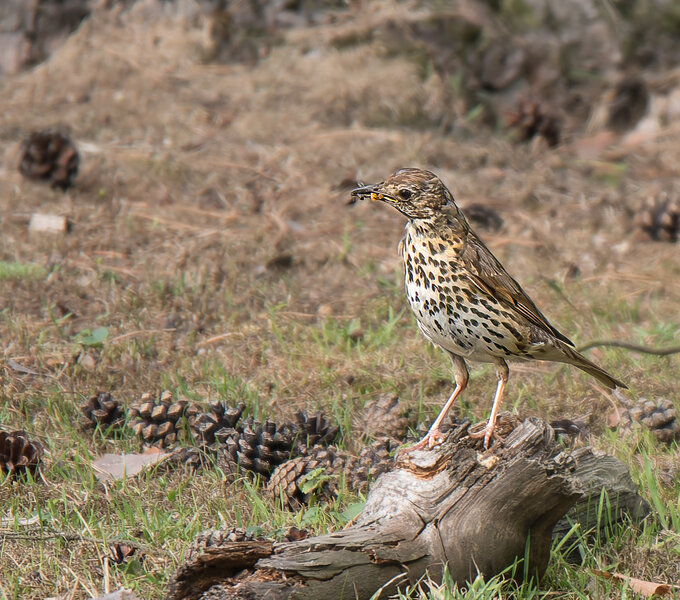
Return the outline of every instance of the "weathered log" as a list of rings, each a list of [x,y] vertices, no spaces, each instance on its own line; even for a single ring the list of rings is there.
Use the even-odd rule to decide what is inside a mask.
[[[589,448],[579,448],[568,454],[575,465],[571,477],[577,480],[584,491],[583,495],[570,510],[565,517],[558,522],[553,531],[553,538],[563,537],[577,522],[583,532],[595,532],[596,527],[601,533],[613,523],[629,520],[638,521],[650,513],[649,503],[638,494],[638,490],[626,466],[614,457],[598,452],[594,452]],[[610,514],[602,515],[599,507],[603,491],[606,495],[605,502],[610,509]]]
[[[579,469],[576,460],[555,442],[552,428],[539,419],[528,419],[518,425],[511,416],[503,414],[497,430],[510,432],[488,451],[483,451],[478,440],[467,437],[468,423],[452,431],[442,444],[430,450],[399,455],[395,470],[378,477],[356,522],[342,531],[290,543],[244,542],[211,548],[178,570],[170,585],[170,600],[225,599],[367,599],[383,587],[385,597],[426,574],[439,581],[445,563],[454,581],[463,584],[480,573],[489,577],[501,572],[518,558],[527,557],[530,571],[540,577],[547,565],[554,526],[576,502],[600,493],[595,481],[590,489],[572,474]],[[586,464],[594,454],[587,450],[578,452]]]

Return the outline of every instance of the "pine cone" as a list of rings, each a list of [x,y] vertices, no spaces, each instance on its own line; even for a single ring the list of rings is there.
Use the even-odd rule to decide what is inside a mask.
[[[211,445],[215,443],[215,433],[221,429],[228,428],[234,428],[241,417],[245,409],[245,403],[240,403],[235,407],[231,407],[219,402],[216,402],[210,405],[208,412],[203,412],[193,415],[189,419],[189,425],[195,441],[200,445]]]
[[[257,422],[250,417],[234,428],[223,428],[215,433],[215,438],[219,444],[224,446],[228,461],[241,468],[268,477],[276,466],[288,460],[291,456],[297,436],[294,428],[286,424],[278,428],[274,422],[268,420],[263,423]]]
[[[677,242],[680,235],[680,198],[677,194],[670,196],[665,191],[660,194],[647,197],[640,208],[635,218],[635,226],[652,240]]]
[[[333,446],[325,447],[316,446],[309,450],[309,454],[294,458],[282,464],[273,471],[267,489],[273,499],[281,499],[284,505],[295,511],[309,502],[313,493],[316,497],[331,498],[337,491],[337,477],[342,473],[347,473],[352,471],[358,463],[357,459]],[[322,469],[316,481],[307,477],[317,469]],[[305,489],[309,486],[314,489]]]
[[[638,402],[632,407],[623,413],[621,423],[622,428],[625,430],[631,428],[633,422],[638,422],[650,429],[654,436],[657,440],[666,443],[670,443],[676,440],[680,440],[680,426],[676,419],[676,411],[672,402],[666,399],[662,399],[657,403],[641,397]]]
[[[394,468],[394,453],[400,445],[396,440],[388,438],[383,438],[374,441],[370,446],[363,447],[360,452],[358,462],[358,466],[350,472],[347,473],[348,483],[350,487],[359,491],[366,491],[368,484],[374,481],[380,474],[390,471]]]
[[[675,488],[678,480],[680,480],[680,462],[677,457],[677,453],[669,454],[663,455],[659,455],[655,460],[654,466],[655,472],[660,482],[665,486]],[[638,462],[643,463],[642,457],[638,454]],[[640,466],[644,466],[642,463]]]
[[[259,540],[266,539],[265,537],[256,533],[256,531],[251,531],[237,527],[225,529],[209,529],[202,532],[193,540],[187,551],[186,562],[190,562],[205,551],[207,548],[218,547],[227,543]]]
[[[288,506],[293,510],[298,510],[305,502],[305,495],[301,491],[298,484],[299,480],[305,473],[307,456],[301,456],[292,459],[278,466],[272,473],[268,484],[267,489],[271,496],[275,499],[281,499],[284,506]]]
[[[446,418],[440,427],[440,431],[443,435],[449,432],[449,431],[458,427],[466,421],[460,418],[452,412],[449,412]],[[416,437],[413,437],[410,433],[406,440],[410,443],[422,439],[428,432],[434,421],[427,421],[429,422],[424,422],[418,425],[416,429]]]
[[[538,102],[534,100],[525,99],[521,99],[518,103],[514,111],[511,111],[506,117],[506,126],[515,129],[520,140],[527,141],[535,137],[540,136],[544,138],[549,146],[553,147],[559,144],[561,136],[561,124],[559,118],[548,111]]]
[[[43,453],[43,446],[39,442],[30,440],[27,432],[20,430],[9,432],[0,431],[0,471],[5,474],[15,477],[20,476],[28,472],[34,475],[40,464]]]
[[[310,416],[300,410],[297,414],[297,426],[299,430],[298,437],[298,443],[306,447],[310,447],[318,445],[327,445],[331,444],[335,441],[340,431],[339,427],[331,424],[321,412],[318,412],[314,415]]]
[[[196,407],[189,407],[187,400],[174,400],[171,391],[164,391],[154,398],[150,393],[143,394],[139,402],[130,407],[129,412],[131,426],[134,431],[146,444],[167,447],[172,446],[182,435],[188,412],[194,412]]]
[[[71,187],[79,169],[79,156],[76,148],[72,141],[65,135],[55,130],[44,130],[31,133],[22,145],[19,171],[28,179],[49,181],[52,187],[64,189]]]
[[[189,472],[194,472],[206,467],[212,463],[211,459],[214,452],[208,449],[195,447],[181,447],[173,450],[168,458],[162,461],[158,466],[158,470],[165,472],[177,469],[183,469]]]
[[[385,436],[400,440],[405,439],[410,425],[408,415],[409,411],[400,403],[398,395],[383,395],[376,400],[367,403],[361,416],[362,432],[365,436],[381,437]]]
[[[125,419],[124,411],[119,401],[114,398],[109,392],[98,392],[93,395],[84,403],[79,407],[83,416],[80,422],[81,426],[85,429],[95,429],[98,425],[102,428],[107,428],[121,425]]]

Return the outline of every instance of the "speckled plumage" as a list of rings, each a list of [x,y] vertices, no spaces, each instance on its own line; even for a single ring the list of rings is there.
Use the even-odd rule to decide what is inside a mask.
[[[569,363],[589,373],[610,388],[626,386],[575,351],[571,341],[552,326],[519,285],[472,230],[448,189],[433,173],[419,169],[402,169],[383,182],[353,190],[352,197],[380,200],[392,205],[409,219],[400,247],[405,269],[405,285],[409,304],[425,337],[449,353],[453,361],[456,388],[428,434],[416,447],[431,445],[439,438],[439,426],[453,403],[467,385],[468,375],[465,360],[496,363],[499,382],[489,422],[484,432],[486,446],[489,442],[509,371],[506,358],[531,358]]]

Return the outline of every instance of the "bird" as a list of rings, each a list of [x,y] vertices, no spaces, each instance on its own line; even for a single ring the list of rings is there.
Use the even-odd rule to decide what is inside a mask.
[[[399,245],[399,251],[403,260],[406,295],[420,330],[428,340],[449,354],[453,364],[454,390],[425,436],[407,451],[432,448],[443,440],[440,427],[448,412],[467,386],[469,377],[466,361],[492,363],[496,366],[498,381],[489,419],[483,430],[472,437],[484,437],[484,449],[489,447],[509,373],[508,359],[534,359],[567,363],[584,371],[609,388],[628,388],[623,383],[577,352],[572,342],[550,323],[527,294],[473,230],[445,184],[432,172],[417,168],[402,168],[380,183],[358,187],[351,192],[351,201],[370,199],[391,205],[407,218],[404,235]]]

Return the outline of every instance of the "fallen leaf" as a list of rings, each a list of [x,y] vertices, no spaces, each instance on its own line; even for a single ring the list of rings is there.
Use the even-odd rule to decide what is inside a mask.
[[[11,358],[7,360],[7,365],[13,370],[22,374],[39,375],[39,372],[20,364],[20,363]]]
[[[611,573],[597,570],[593,570],[595,574],[606,579],[613,579],[629,586],[633,592],[640,594],[646,597],[659,596],[663,596],[667,595],[672,591],[680,591],[680,586],[674,585],[651,582],[616,573]]]
[[[115,542],[108,545],[111,552],[109,559],[116,564],[122,564],[124,563],[135,554],[138,548],[125,542]]]
[[[94,469],[97,477],[101,481],[109,481],[117,479],[127,478],[135,476],[146,467],[157,463],[167,458],[170,454],[162,452],[159,448],[149,448],[144,453],[138,454],[105,454],[92,463]]]

